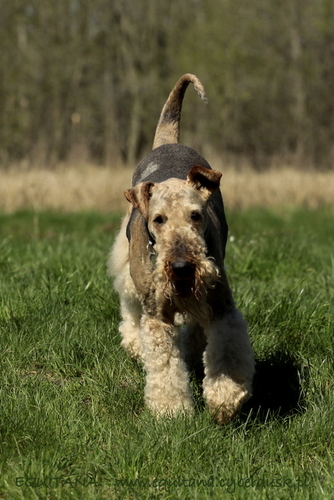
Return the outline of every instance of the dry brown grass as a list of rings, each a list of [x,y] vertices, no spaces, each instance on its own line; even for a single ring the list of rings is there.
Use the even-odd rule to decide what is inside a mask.
[[[17,167],[6,171],[0,170],[0,211],[8,213],[23,209],[70,211],[88,210],[109,211],[124,211],[128,205],[122,193],[131,184],[132,169],[126,168],[101,168],[91,165],[79,166],[60,167],[53,171],[36,169],[26,170]],[[325,205],[334,206],[334,171],[325,173],[310,171],[303,171],[287,167],[271,169],[263,173],[259,173],[247,167],[237,170],[229,165],[219,168],[223,172],[222,189],[226,206],[231,210],[256,206],[270,207],[274,208],[292,206],[304,206],[312,209]]]

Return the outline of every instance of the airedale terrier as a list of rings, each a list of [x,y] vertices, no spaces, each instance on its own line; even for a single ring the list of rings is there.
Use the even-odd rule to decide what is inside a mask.
[[[236,414],[250,395],[254,370],[254,363],[245,320],[235,306],[224,268],[225,249],[228,230],[219,186],[221,173],[212,169],[206,160],[191,148],[178,144],[182,102],[186,88],[191,81],[199,94],[206,101],[204,88],[196,76],[186,73],[176,84],[165,103],[157,127],[152,151],[143,158],[135,170],[131,189],[125,191],[126,198],[131,203],[111,252],[109,270],[114,279],[114,285],[120,296],[122,320],[120,327],[123,345],[131,355],[142,359],[147,376],[145,391],[146,404],[157,414],[173,414],[193,410],[194,405],[189,384],[188,366],[200,357],[204,366],[203,395],[211,412],[218,423],[226,423]]]

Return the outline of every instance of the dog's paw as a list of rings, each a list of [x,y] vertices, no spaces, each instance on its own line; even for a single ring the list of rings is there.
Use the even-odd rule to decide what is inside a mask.
[[[147,406],[151,411],[157,418],[173,418],[179,415],[188,415],[194,413],[194,406],[192,401],[183,401],[183,404],[177,404],[161,405],[156,403],[151,400],[146,399]]]
[[[173,391],[149,391],[147,386],[145,392],[146,406],[158,417],[173,417],[182,414],[188,414],[194,412],[194,406],[192,398],[189,392],[183,391],[178,393]]]
[[[221,375],[213,378],[205,377],[203,384],[203,393],[209,408],[210,412],[213,416],[216,422],[220,424],[226,424],[239,412],[242,406],[250,397],[250,391],[246,384],[238,384],[230,378],[225,375]]]

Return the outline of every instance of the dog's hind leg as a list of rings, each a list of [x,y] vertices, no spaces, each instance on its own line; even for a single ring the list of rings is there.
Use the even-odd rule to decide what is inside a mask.
[[[121,345],[127,350],[131,357],[137,358],[141,358],[142,352],[142,348],[140,338],[140,322],[142,311],[141,306],[138,300],[126,298],[127,299],[121,298],[121,311],[122,321],[120,322],[119,329],[122,339]]]
[[[183,358],[184,359],[189,372],[195,372],[196,376],[203,378],[203,355],[206,345],[206,338],[202,326],[195,321],[191,321],[181,328],[181,333],[180,346]]]
[[[117,236],[111,252],[108,264],[109,274],[114,277],[114,287],[119,294],[120,298],[121,314],[122,320],[119,326],[119,330],[122,337],[122,345],[132,357],[140,357],[142,350],[140,340],[140,321],[142,314],[142,309],[133,280],[130,274],[128,242],[126,235],[126,228],[129,218],[127,215],[123,221],[121,229]]]

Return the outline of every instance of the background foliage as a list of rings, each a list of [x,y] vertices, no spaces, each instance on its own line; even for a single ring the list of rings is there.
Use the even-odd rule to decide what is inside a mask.
[[[191,133],[194,147],[232,154],[237,158],[247,156],[257,168],[265,168],[275,157],[301,164],[312,164],[319,168],[332,167],[334,155],[334,5],[331,0],[217,0],[189,0],[165,2],[161,0],[60,0],[53,2],[38,0],[0,0],[0,163],[5,166],[23,158],[52,166],[59,162],[80,156],[103,164],[132,163],[150,148],[154,130],[161,108],[172,86],[180,75],[189,71],[198,75],[206,87],[210,105],[206,109],[195,95],[188,97],[183,116],[185,137]]]

